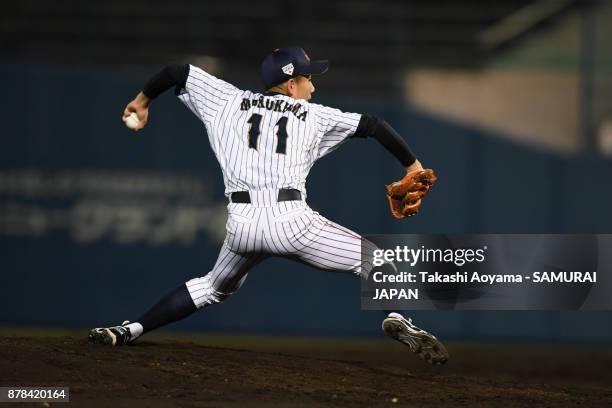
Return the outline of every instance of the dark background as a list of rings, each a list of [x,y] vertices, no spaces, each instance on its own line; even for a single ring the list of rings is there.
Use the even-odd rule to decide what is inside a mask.
[[[124,106],[134,97],[148,77],[168,61],[192,62],[241,87],[259,90],[258,69],[262,57],[275,47],[300,43],[313,58],[330,58],[331,72],[316,80],[315,101],[345,110],[379,115],[393,125],[407,140],[425,166],[434,168],[440,179],[419,216],[400,222],[393,220],[387,208],[383,185],[402,176],[402,167],[373,140],[351,141],[313,167],[308,186],[310,205],[332,220],[364,234],[417,233],[608,233],[612,230],[610,180],[612,161],[595,148],[598,123],[593,115],[595,66],[589,21],[602,5],[598,2],[560,1],[526,29],[499,44],[481,41],[478,33],[536,1],[487,1],[384,2],[364,1],[258,2],[256,7],[250,2],[108,2],[100,3],[27,1],[7,4],[0,18],[0,74],[3,80],[0,173],[33,171],[49,175],[64,172],[77,175],[84,171],[137,174],[190,175],[210,188],[203,208],[224,204],[222,178],[201,123],[168,92],[152,105],[148,127],[135,135],[119,120]],[[54,228],[45,216],[51,208],[72,211],[80,201],[93,198],[81,192],[57,202],[52,197],[11,192],[4,187],[0,192],[0,243],[1,269],[0,324],[4,326],[85,327],[112,324],[137,316],[162,295],[191,277],[204,275],[216,259],[220,241],[202,230],[194,241],[152,244],[145,239],[122,244],[109,232],[90,242],[80,242],[71,232],[71,221]],[[564,153],[515,141],[503,135],[419,110],[404,96],[402,82],[405,71],[418,68],[479,70],[564,20],[575,15],[585,24],[576,41],[584,46],[575,63],[580,89],[579,149]],[[172,327],[200,331],[377,335],[382,313],[359,310],[359,282],[354,276],[321,272],[290,261],[273,259],[254,268],[242,289],[228,300]],[[473,312],[433,311],[409,313],[415,320],[443,338],[470,340],[520,340],[554,342],[609,342],[612,338],[610,312]],[[21,204],[34,208],[14,225],[14,209]],[[112,192],[92,199],[113,203]]]

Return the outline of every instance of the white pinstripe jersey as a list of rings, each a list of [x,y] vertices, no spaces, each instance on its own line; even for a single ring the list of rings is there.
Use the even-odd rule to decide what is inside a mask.
[[[211,146],[222,169],[226,196],[236,191],[276,190],[282,188],[297,188],[306,196],[305,184],[307,176],[314,162],[336,148],[356,131],[361,115],[354,113],[346,113],[336,109],[281,95],[269,95],[242,90],[191,65],[185,87],[179,91],[178,97],[205,125]]]

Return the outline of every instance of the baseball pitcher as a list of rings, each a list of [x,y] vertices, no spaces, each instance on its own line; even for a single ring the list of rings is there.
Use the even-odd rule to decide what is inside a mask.
[[[362,262],[362,236],[329,220],[310,208],[306,202],[306,178],[313,164],[351,138],[374,138],[401,162],[407,172],[403,179],[386,187],[392,215],[399,219],[416,214],[436,179],[433,171],[424,169],[399,134],[383,120],[372,116],[343,112],[337,109],[309,102],[314,91],[312,76],[325,73],[329,63],[323,60],[313,61],[300,46],[273,50],[262,62],[261,73],[266,92],[260,93],[242,90],[192,65],[168,65],[146,83],[142,91],[124,108],[123,121],[137,132],[146,126],[150,103],[163,92],[173,87],[177,96],[204,124],[212,148],[222,170],[228,204],[227,234],[215,264],[207,274],[190,280],[166,296],[135,321],[112,327],[92,329],[89,334],[90,343],[125,346],[147,332],[184,318],[205,306],[219,303],[238,290],[244,282],[250,268],[269,257],[280,256],[306,263],[323,270],[352,272],[366,279],[372,266],[370,262]],[[448,358],[447,350],[434,336],[417,327],[398,313],[390,313],[382,325],[385,332],[405,345],[431,364],[444,364]]]

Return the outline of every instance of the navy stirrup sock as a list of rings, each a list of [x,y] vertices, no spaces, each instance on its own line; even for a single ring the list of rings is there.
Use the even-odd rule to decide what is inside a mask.
[[[172,292],[162,299],[136,321],[142,325],[145,333],[168,324],[185,318],[197,310],[185,283]]]

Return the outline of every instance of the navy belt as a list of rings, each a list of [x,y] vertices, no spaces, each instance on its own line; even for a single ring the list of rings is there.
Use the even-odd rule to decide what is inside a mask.
[[[296,189],[279,189],[278,194],[277,201],[279,202],[288,201],[301,200],[301,192]],[[230,197],[232,203],[251,203],[250,195],[248,191],[240,191],[231,193]]]

